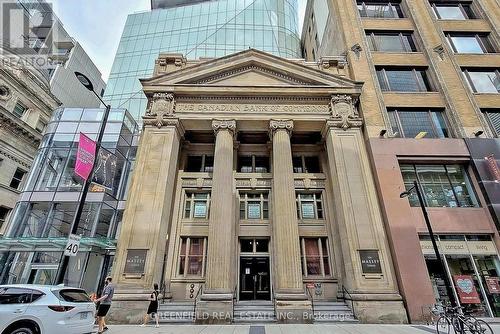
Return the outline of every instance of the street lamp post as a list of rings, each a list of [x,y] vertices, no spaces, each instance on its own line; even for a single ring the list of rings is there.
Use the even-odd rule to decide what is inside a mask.
[[[445,266],[438,247],[433,231],[421,191],[418,185],[417,181],[414,181],[412,187],[406,191],[400,194],[400,199],[409,196],[414,189],[416,192],[426,225],[432,244],[435,255],[439,263],[440,269],[444,278],[445,286],[452,306],[456,305],[454,298],[453,290],[450,283]]]
[[[105,111],[96,142],[96,149],[94,162],[89,176],[85,182],[74,218],[71,225],[71,234],[76,234],[78,230],[78,226],[86,199],[93,177],[93,173],[97,163],[97,158],[104,132],[111,106],[106,104],[95,91],[90,79],[80,72],[74,72],[77,78],[83,86],[93,93],[105,107]],[[63,254],[62,260],[57,273],[56,284],[60,284],[64,282],[64,278],[66,273],[69,262],[69,256]]]

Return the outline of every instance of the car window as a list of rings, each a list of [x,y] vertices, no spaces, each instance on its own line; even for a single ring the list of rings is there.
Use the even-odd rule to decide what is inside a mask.
[[[32,302],[36,300],[41,297],[43,293],[39,291],[29,289],[17,288],[3,287],[5,288],[0,288],[0,304],[27,304]]]
[[[80,289],[65,289],[59,291],[59,299],[60,299],[67,302],[72,302],[76,303],[83,302],[91,302],[91,300],[85,291]]]

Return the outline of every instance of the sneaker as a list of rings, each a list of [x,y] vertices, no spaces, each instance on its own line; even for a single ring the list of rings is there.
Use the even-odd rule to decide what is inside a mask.
[[[159,328],[159,325],[155,325],[155,328]]]
[[[140,327],[145,327],[146,325],[145,324],[141,324]]]

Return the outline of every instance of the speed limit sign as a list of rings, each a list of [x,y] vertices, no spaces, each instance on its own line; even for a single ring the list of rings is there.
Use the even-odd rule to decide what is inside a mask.
[[[64,253],[65,256],[76,256],[78,252],[80,244],[81,236],[73,234],[70,234]]]

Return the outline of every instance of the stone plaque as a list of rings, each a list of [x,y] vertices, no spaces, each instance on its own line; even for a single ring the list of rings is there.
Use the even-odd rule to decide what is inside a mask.
[[[124,274],[140,275],[144,274],[144,272],[147,250],[145,249],[130,249],[127,251],[126,264],[125,262]]]
[[[382,274],[381,264],[380,261],[379,257],[378,250],[361,250],[359,251],[363,274]]]

